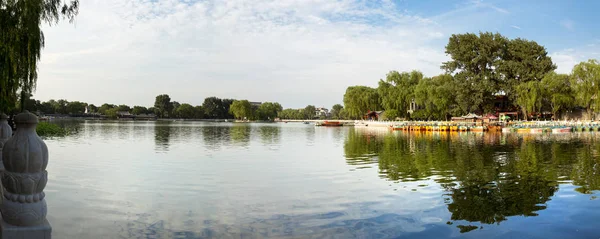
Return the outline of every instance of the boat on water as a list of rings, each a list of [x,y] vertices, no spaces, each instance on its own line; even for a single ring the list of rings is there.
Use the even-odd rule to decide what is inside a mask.
[[[544,129],[542,128],[531,128],[530,131],[530,133],[543,133]]]
[[[519,133],[529,133],[531,132],[531,128],[518,128],[516,131]]]
[[[311,124],[307,121],[302,122],[305,124]],[[287,123],[287,122],[286,121],[286,123]]]
[[[573,130],[572,129],[571,127],[562,127],[558,128],[554,128],[552,129],[552,133],[569,133]]]
[[[344,124],[343,122],[335,121],[325,121],[321,122],[317,122],[316,121],[315,126],[326,126],[330,127],[343,126]]]
[[[471,127],[470,130],[474,132],[483,132],[488,130],[489,129],[485,126],[473,126],[475,127]]]

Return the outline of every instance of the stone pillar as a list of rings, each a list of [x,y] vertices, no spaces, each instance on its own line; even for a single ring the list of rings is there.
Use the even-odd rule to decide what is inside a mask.
[[[38,117],[26,111],[14,117],[17,128],[15,135],[5,142],[3,150],[3,162],[5,169],[1,178],[4,189],[3,201],[0,207],[2,218],[0,222],[0,239],[17,238],[23,239],[34,238],[42,238],[47,239],[51,238],[51,228],[46,218],[47,208],[44,191],[47,181],[48,148],[36,132]]]
[[[0,114],[0,171],[4,170],[4,168],[2,162],[2,151],[4,143],[12,136],[12,129],[8,123],[8,116],[4,114]],[[1,203],[1,198],[0,201]]]

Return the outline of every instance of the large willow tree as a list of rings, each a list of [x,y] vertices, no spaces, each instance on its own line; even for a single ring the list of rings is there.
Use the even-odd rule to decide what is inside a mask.
[[[41,56],[41,50],[44,46],[45,42],[44,35],[41,29],[42,23],[53,24],[57,23],[61,19],[68,19],[71,23],[78,12],[79,0],[73,0],[67,3],[60,0],[0,0],[0,111],[6,112],[12,109],[16,104],[18,93],[20,90],[24,96],[32,92],[36,85],[37,77],[37,65]]]
[[[588,117],[593,118],[593,112],[597,113],[600,108],[600,98],[598,94],[600,91],[600,63],[596,60],[591,59],[586,62],[582,62],[574,66],[572,73],[572,86],[575,93],[575,98],[580,106],[584,107],[587,111]]]

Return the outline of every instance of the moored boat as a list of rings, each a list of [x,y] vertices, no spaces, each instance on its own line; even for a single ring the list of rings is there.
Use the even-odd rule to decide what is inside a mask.
[[[314,125],[317,126],[327,126],[331,127],[338,126],[342,126],[344,125],[343,122],[335,121],[324,121],[322,122],[318,122]]]
[[[475,126],[470,129],[470,130],[474,132],[483,132],[488,130],[486,126]]]
[[[543,128],[532,128],[530,131],[530,133],[543,133]]]
[[[531,128],[518,128],[516,131],[519,133],[529,133],[531,132]]]
[[[558,128],[554,128],[552,129],[552,133],[568,133],[572,131],[572,128],[570,127],[562,127]]]

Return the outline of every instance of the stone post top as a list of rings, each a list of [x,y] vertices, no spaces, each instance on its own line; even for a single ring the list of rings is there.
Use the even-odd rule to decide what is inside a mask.
[[[14,121],[18,124],[37,124],[38,122],[38,117],[35,115],[26,110],[21,113],[15,116]]]
[[[6,114],[2,113],[0,113],[0,120],[5,120],[9,118]]]

